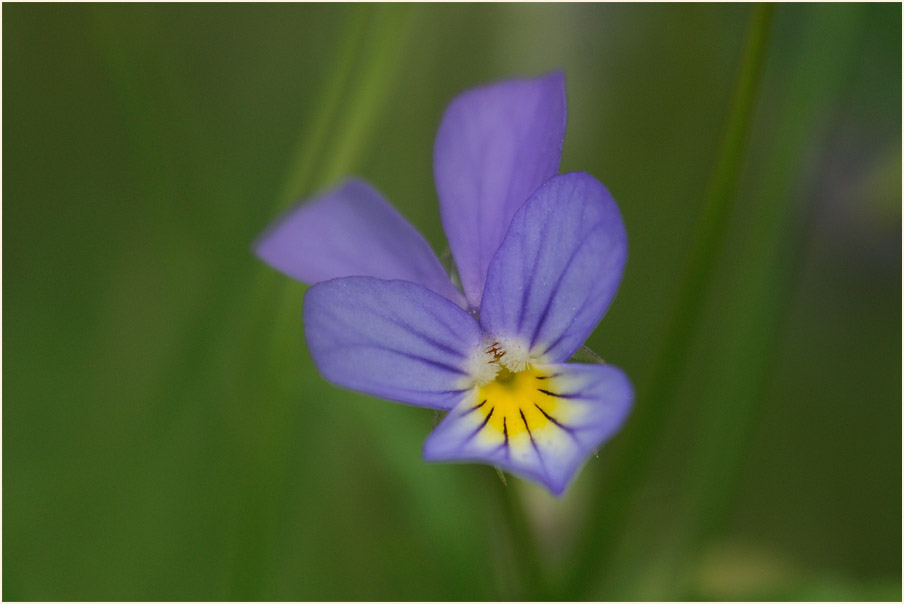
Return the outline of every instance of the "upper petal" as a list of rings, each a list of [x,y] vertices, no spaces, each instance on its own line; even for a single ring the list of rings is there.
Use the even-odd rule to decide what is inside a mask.
[[[489,263],[504,236],[513,215],[531,194],[558,171],[566,121],[564,75],[558,71],[536,79],[506,81],[468,91],[455,98],[446,110],[436,138],[434,152],[434,174],[443,223],[468,302],[474,309],[479,306]]]
[[[481,342],[481,332],[475,319],[450,301],[416,284],[405,281],[389,281],[366,277],[349,277],[316,284],[306,293],[303,310],[306,339],[315,364],[326,379],[340,386],[414,405],[444,409],[450,408],[474,382],[467,372],[468,359]]]
[[[614,434],[624,422],[633,402],[633,388],[622,370],[608,365],[569,364],[537,365],[536,389],[516,405],[484,398],[476,389],[466,393],[424,443],[424,459],[439,461],[474,461],[494,464],[523,477],[543,484],[558,496],[563,492],[574,475],[593,450]]]
[[[385,279],[400,279],[418,283],[462,305],[464,301],[463,296],[453,285],[427,242],[372,186],[362,180],[350,179],[319,197],[295,206],[280,218],[255,242],[254,249],[258,256],[273,267],[289,276],[306,283],[315,283],[346,276],[369,276]]]
[[[618,208],[606,188],[593,177],[584,173],[570,173],[555,177],[535,192],[515,216],[503,242],[490,265],[479,319],[486,331],[501,340],[514,340],[530,351],[531,358],[560,363],[571,357],[598,323],[613,298],[622,275],[627,247],[625,230]]]

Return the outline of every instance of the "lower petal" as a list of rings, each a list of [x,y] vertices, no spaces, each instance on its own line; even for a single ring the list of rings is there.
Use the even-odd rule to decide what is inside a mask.
[[[518,386],[518,400],[503,400],[502,390],[475,388],[465,394],[425,442],[424,458],[433,461],[467,461],[493,464],[522,477],[544,485],[554,494],[561,495],[575,474],[592,452],[615,433],[623,423],[633,402],[633,388],[622,371],[610,365],[552,364],[532,367],[520,375],[530,387]]]

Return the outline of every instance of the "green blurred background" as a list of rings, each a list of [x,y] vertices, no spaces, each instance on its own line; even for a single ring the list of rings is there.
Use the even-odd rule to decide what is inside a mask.
[[[292,599],[296,600],[677,599],[901,599],[901,5],[778,5],[735,198],[695,320],[677,326],[689,334],[664,392],[651,387],[679,302],[745,43],[750,5],[3,5],[3,395],[3,599],[39,600]],[[248,246],[281,208],[352,173],[372,181],[441,253],[444,243],[432,180],[432,141],[445,105],[460,91],[499,78],[537,75],[560,66],[566,72],[569,119],[561,171],[584,170],[603,180],[620,204],[629,235],[629,260],[620,293],[588,345],[633,377],[638,407],[625,429],[590,462],[561,501],[512,477],[505,488],[489,466],[424,464],[419,450],[434,421],[433,413],[342,391],[320,379],[305,349],[300,311],[304,289],[254,259]]]

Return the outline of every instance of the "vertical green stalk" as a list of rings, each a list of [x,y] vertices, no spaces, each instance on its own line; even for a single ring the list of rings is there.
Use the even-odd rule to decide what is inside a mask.
[[[646,481],[655,447],[675,400],[674,395],[685,369],[685,363],[718,260],[721,254],[728,222],[736,200],[738,184],[744,167],[743,161],[765,58],[774,8],[773,4],[759,4],[753,7],[740,67],[717,160],[711,176],[688,264],[647,391],[639,398],[627,432],[625,448],[610,474],[594,495],[593,513],[583,541],[577,548],[573,574],[565,587],[565,599],[580,599],[592,585],[595,575],[610,565],[623,527],[637,493]]]
[[[706,391],[701,398],[701,419],[689,464],[688,481],[679,510],[681,531],[670,556],[671,576],[666,583],[679,586],[678,598],[687,594],[688,567],[695,562],[693,553],[714,536],[721,525],[731,499],[738,467],[749,437],[751,419],[768,383],[767,377],[777,355],[785,317],[784,312],[801,256],[798,252],[805,238],[799,217],[802,196],[796,195],[808,150],[823,147],[815,142],[825,139],[831,114],[856,55],[852,50],[860,32],[861,6],[841,4],[808,13],[796,59],[787,75],[774,137],[770,142],[756,192],[757,207],[745,225],[741,257],[733,264],[737,278],[723,304],[727,314],[719,330],[733,335],[717,343]]]

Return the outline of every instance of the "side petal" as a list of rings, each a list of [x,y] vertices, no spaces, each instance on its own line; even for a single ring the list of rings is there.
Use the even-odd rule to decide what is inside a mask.
[[[334,189],[312,200],[296,205],[276,221],[254,244],[255,253],[272,267],[297,280],[311,284],[339,277],[356,276],[369,276],[385,279],[400,279],[418,283],[464,306],[463,296],[453,285],[427,242],[372,186],[362,180],[350,179]]]
[[[466,92],[454,99],[446,110],[436,138],[434,150],[434,174],[444,228],[461,277],[463,289],[470,305],[478,309],[489,263],[504,236],[513,215],[531,194],[558,171],[566,121],[564,78],[562,72],[558,71],[536,79],[505,81]]]
[[[306,292],[303,311],[306,339],[315,364],[326,379],[339,386],[414,405],[442,409],[450,408],[474,382],[467,372],[468,360],[480,343],[481,333],[478,324],[470,315],[448,300],[416,284],[405,281],[389,281],[366,277],[350,277],[318,283]]]
[[[606,188],[593,177],[584,173],[570,173],[555,177],[540,188],[517,213],[502,244],[490,265],[479,319],[486,331],[501,341],[515,341],[536,361],[563,362],[571,357],[598,323],[614,296],[622,275],[627,249],[626,233],[618,208]]]
[[[577,471],[593,451],[612,436],[622,425],[633,403],[633,388],[624,373],[616,367],[605,365],[557,364],[536,366],[538,371],[536,393],[519,401],[516,407],[495,404],[492,400],[480,400],[478,389],[466,393],[424,443],[424,458],[431,461],[467,461],[493,464],[522,477],[543,484],[555,495],[561,495]]]

